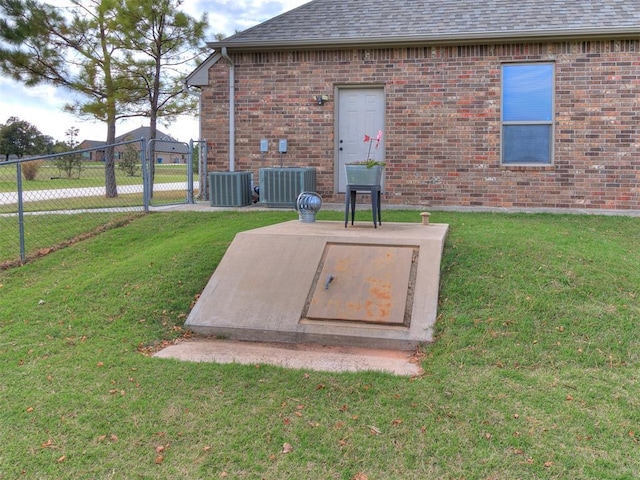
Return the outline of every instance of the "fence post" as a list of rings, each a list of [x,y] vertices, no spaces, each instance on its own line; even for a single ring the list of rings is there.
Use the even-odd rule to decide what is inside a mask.
[[[143,205],[145,213],[149,213],[150,197],[150,184],[149,171],[146,159],[146,150],[145,139],[141,137],[140,142],[140,157],[142,169],[143,191]]]
[[[198,144],[198,164],[199,186],[199,200],[209,200],[208,184],[207,171],[206,161],[207,155],[207,147],[206,140],[197,140],[194,142]]]
[[[190,139],[188,146],[187,165],[187,204],[195,204],[194,198],[193,171],[193,165],[192,161],[193,157],[193,139]]]
[[[25,234],[24,225],[23,189],[22,184],[21,163],[19,160],[16,164],[17,179],[18,213],[19,232],[20,254],[20,258],[23,265],[26,261]]]

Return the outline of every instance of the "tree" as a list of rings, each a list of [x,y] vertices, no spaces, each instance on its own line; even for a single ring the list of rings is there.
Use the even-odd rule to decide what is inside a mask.
[[[0,70],[29,85],[45,83],[66,88],[80,95],[76,102],[67,106],[67,110],[81,117],[92,117],[107,124],[107,146],[115,142],[117,120],[127,117],[148,116],[151,122],[152,139],[155,134],[157,117],[165,116],[169,119],[192,108],[178,76],[178,66],[189,62],[195,55],[191,49],[203,39],[206,22],[206,17],[199,21],[175,10],[181,5],[181,0],[71,0],[72,6],[62,14],[58,9],[37,0],[0,0]],[[117,197],[114,149],[108,146],[105,153],[105,184],[107,197]]]
[[[121,159],[119,163],[119,169],[124,172],[128,176],[133,177],[138,175],[140,170],[140,149],[135,147],[137,145],[129,143],[124,148]],[[132,140],[128,136],[125,140]]]
[[[197,20],[180,11],[182,0],[138,0],[123,2],[119,17],[125,31],[137,34],[127,36],[125,43],[127,47],[130,77],[137,79],[141,90],[138,96],[142,100],[138,105],[138,115],[148,117],[150,121],[150,139],[156,139],[158,121],[171,122],[177,115],[197,111],[197,103],[183,82],[186,67],[193,68],[198,58],[203,52],[204,37],[207,24],[206,14]],[[150,158],[155,158],[154,143],[150,142]],[[154,162],[150,162],[150,167],[152,180],[154,176]]]
[[[76,8],[70,12],[70,18],[66,18],[50,5],[40,3],[34,0],[0,0],[0,8],[5,12],[5,18],[0,20],[0,39],[5,40],[5,46],[0,51],[0,68],[17,80],[32,86],[42,82],[65,87],[82,94],[87,100],[79,110],[90,112],[97,118],[107,121],[107,143],[114,143],[116,114],[115,93],[111,60],[114,50],[109,39],[113,37],[114,25],[109,22],[109,2],[92,2],[96,10],[89,15],[80,15],[81,6],[75,1]],[[106,161],[105,182],[108,197],[116,196],[115,173],[111,176],[108,170],[113,169],[113,151]]]
[[[45,154],[51,151],[53,144],[53,138],[44,135],[33,125],[16,117],[10,117],[7,121],[7,125],[0,125],[0,154],[8,161],[11,155],[21,158],[26,155],[32,155]]]
[[[107,124],[106,145],[115,143],[117,120],[128,115],[119,113],[126,110],[125,106],[139,102],[138,91],[123,62],[125,57],[123,39],[129,32],[124,31],[117,15],[120,0],[71,0],[73,5],[64,15],[50,5],[33,0],[0,0],[0,70],[25,83],[29,86],[44,83],[67,88],[81,96],[75,104],[68,105],[67,109],[80,116],[92,117]],[[106,149],[105,170],[106,197],[117,197],[114,151],[112,146]]]
[[[79,177],[82,166],[82,158],[80,154],[67,153],[67,154],[59,156],[54,162],[55,166],[60,170],[66,174],[67,178],[71,178],[73,171],[77,169]],[[71,126],[65,133],[67,140],[64,145],[65,147],[63,151],[72,151],[78,146],[77,138],[79,129]]]

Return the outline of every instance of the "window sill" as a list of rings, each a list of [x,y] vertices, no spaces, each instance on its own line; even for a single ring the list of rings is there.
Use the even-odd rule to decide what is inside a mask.
[[[502,169],[516,171],[525,171],[535,170],[548,171],[552,171],[556,169],[556,165],[550,164],[541,164],[537,163],[525,164],[503,164],[499,165]]]

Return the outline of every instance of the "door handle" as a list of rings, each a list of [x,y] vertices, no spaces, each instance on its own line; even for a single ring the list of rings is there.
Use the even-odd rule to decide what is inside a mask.
[[[324,289],[327,290],[328,290],[330,283],[334,280],[334,276],[330,274],[327,278],[325,282]]]

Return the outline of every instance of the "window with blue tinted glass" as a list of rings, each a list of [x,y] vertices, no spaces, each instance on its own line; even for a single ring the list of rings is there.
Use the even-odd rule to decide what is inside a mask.
[[[511,65],[503,65],[502,72],[502,163],[546,164],[551,163],[552,156],[554,68],[554,64],[515,64]]]

